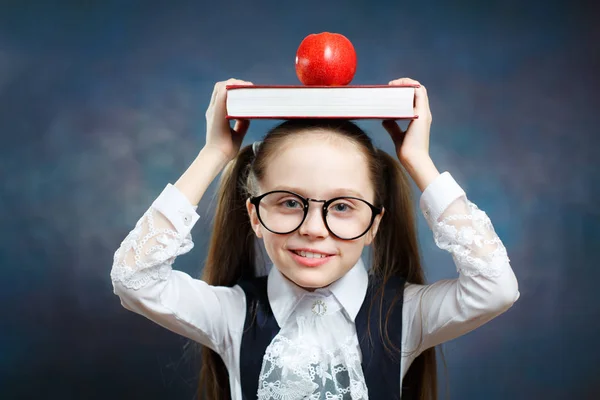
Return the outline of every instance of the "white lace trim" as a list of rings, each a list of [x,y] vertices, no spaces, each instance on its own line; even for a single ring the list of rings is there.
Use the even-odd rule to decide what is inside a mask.
[[[113,282],[120,282],[129,289],[138,290],[154,280],[164,280],[168,279],[174,261],[177,256],[188,252],[194,247],[190,233],[184,238],[177,232],[168,228],[156,228],[153,209],[149,208],[136,224],[135,228],[129,233],[115,253],[113,265],[110,276]],[[128,252],[134,252],[134,264],[127,263]],[[158,214],[163,220],[162,214]]]
[[[368,393],[361,364],[362,358],[354,324],[345,317],[340,307],[331,303],[334,296],[330,296],[326,315],[311,314],[311,303],[315,299],[310,297],[304,299],[279,333],[273,340],[266,350],[259,379],[259,387],[257,395],[258,400],[297,400],[301,399],[320,400],[368,400]]]
[[[457,270],[464,275],[471,276],[499,277],[510,263],[505,247],[495,232],[492,224],[487,214],[470,201],[466,200],[470,214],[456,215],[448,215],[438,222],[431,223],[435,242],[438,247],[451,253],[457,266]]]

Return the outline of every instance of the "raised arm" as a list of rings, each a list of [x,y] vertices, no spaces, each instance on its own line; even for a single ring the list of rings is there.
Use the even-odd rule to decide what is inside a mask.
[[[440,174],[429,155],[430,128],[432,120],[426,87],[408,77],[391,81],[389,85],[406,84],[419,85],[415,90],[415,113],[419,119],[412,120],[405,132],[393,121],[384,121],[383,125],[393,140],[399,160],[423,193],[421,197],[420,206],[431,229],[437,246],[451,253],[459,274],[458,278],[440,281],[429,285],[408,285],[405,291],[403,315],[403,348],[415,357],[423,350],[466,333],[490,320],[510,307],[519,297],[517,280],[511,268],[506,250],[485,213],[468,200],[464,192],[447,172]]]
[[[125,308],[139,314],[176,333],[180,334],[218,351],[228,346],[228,333],[238,320],[243,319],[245,306],[242,295],[236,293],[239,289],[211,286],[180,271],[173,270],[172,266],[177,256],[187,253],[192,249],[193,244],[190,231],[199,217],[186,197],[174,186],[169,184],[140,219],[115,253],[111,274],[114,292],[120,299]]]
[[[213,287],[180,271],[173,270],[172,265],[177,257],[190,251],[193,245],[190,231],[200,217],[196,212],[197,205],[211,182],[223,168],[237,153],[248,126],[248,122],[238,121],[232,130],[225,118],[225,84],[243,84],[247,82],[232,80],[216,84],[207,114],[207,143],[191,165],[174,185],[169,184],[143,215],[115,252],[111,275],[114,291],[120,298],[123,306],[173,331],[208,346],[217,351],[228,345],[231,330],[244,321],[245,311],[244,295],[239,287]]]
[[[406,288],[404,321],[407,326],[407,333],[405,347],[408,351],[417,350],[417,354],[428,348],[460,336],[480,326],[508,309],[519,297],[517,280],[511,268],[505,247],[496,233],[488,216],[474,204],[468,200],[465,194],[449,173],[445,172],[437,177],[424,191],[420,203],[421,209],[432,231],[436,246],[451,253],[459,275],[456,279],[442,280],[429,285],[410,285]]]

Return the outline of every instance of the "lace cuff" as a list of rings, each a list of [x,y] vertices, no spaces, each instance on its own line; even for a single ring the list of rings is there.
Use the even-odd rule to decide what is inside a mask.
[[[467,276],[475,276],[480,275],[491,278],[500,276],[509,264],[509,260],[505,247],[497,235],[488,216],[474,204],[467,199],[463,191],[449,174],[445,172],[427,188],[422,197],[421,206],[426,219],[433,232],[435,242],[438,247],[451,253],[457,267],[458,272]]]
[[[466,213],[445,213],[441,220],[433,225],[434,241],[439,248],[449,251],[452,255],[459,272],[468,276],[482,275],[486,277],[499,277],[509,264],[509,260],[505,247],[495,232],[489,217],[474,204],[463,198],[456,201],[451,207],[454,206],[466,209]]]
[[[153,204],[136,224],[135,228],[129,233],[115,253],[111,273],[111,279],[114,283],[119,282],[129,289],[137,290],[156,280],[165,280],[169,277],[175,257],[190,251],[194,247],[190,231],[199,217],[195,212],[195,207],[191,206],[185,197],[173,186],[169,184]]]

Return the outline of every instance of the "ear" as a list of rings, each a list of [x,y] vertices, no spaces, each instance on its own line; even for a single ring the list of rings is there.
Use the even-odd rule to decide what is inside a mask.
[[[247,199],[246,204],[247,211],[249,216],[251,226],[253,230],[258,238],[262,238],[261,224],[260,223],[256,209],[256,208],[250,201],[250,199]]]
[[[365,236],[366,237],[365,241],[365,245],[368,246],[372,244],[378,231],[379,226],[385,212],[385,209],[382,209],[382,212],[375,217],[372,227],[369,230]]]

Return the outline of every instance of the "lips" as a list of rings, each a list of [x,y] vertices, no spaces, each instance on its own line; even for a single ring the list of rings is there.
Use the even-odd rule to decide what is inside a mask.
[[[321,253],[307,251],[301,250],[299,251],[292,251],[295,253],[303,257],[310,258],[321,258],[326,257],[329,255]]]
[[[331,256],[335,254],[334,252],[330,252],[317,249],[309,248],[291,248],[287,249],[299,255],[310,258],[315,258],[327,256]]]
[[[293,259],[299,264],[305,267],[317,267],[322,265],[326,263],[332,259],[335,254],[314,249],[308,249],[303,248],[299,249],[288,249]]]

